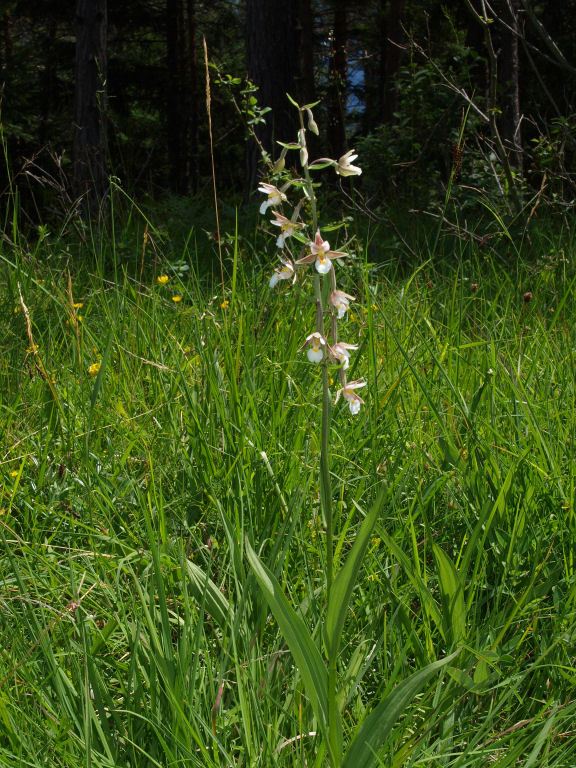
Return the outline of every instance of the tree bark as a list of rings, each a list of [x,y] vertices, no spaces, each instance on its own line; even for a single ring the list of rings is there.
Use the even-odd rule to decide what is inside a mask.
[[[348,32],[347,5],[346,0],[333,0],[333,27],[330,39],[329,80],[328,89],[328,117],[327,136],[330,154],[337,160],[346,150],[346,133],[345,128],[347,88],[347,54]]]
[[[399,45],[402,35],[402,16],[404,5],[404,0],[391,0],[388,12],[383,19],[383,27],[381,39],[381,49],[380,54],[382,94],[383,101],[382,106],[382,121],[391,124],[398,106],[398,101],[396,89],[396,79],[400,69],[402,52]]]
[[[507,26],[501,28],[500,39],[500,64],[499,73],[501,106],[502,112],[500,124],[502,138],[508,151],[511,165],[521,172],[523,164],[520,118],[519,35],[520,31],[519,18],[519,0],[500,0],[502,22]]]
[[[107,105],[106,88],[107,66],[106,50],[107,30],[107,11],[106,0],[77,0],[75,21],[76,39],[75,84],[75,111],[73,148],[74,160],[74,181],[75,193],[81,201],[81,211],[84,218],[92,218],[98,215],[102,202],[108,192],[108,181],[106,135],[106,121]]]
[[[256,133],[265,150],[274,156],[278,148],[274,141],[294,141],[296,137],[296,112],[286,97],[287,92],[294,97],[297,72],[298,53],[297,48],[297,13],[296,0],[246,0],[246,37],[248,78],[259,87],[258,100],[260,107],[268,107],[272,110],[266,116],[266,124],[257,126]],[[247,161],[247,179],[248,191],[254,187],[260,158],[255,142],[249,142]]]

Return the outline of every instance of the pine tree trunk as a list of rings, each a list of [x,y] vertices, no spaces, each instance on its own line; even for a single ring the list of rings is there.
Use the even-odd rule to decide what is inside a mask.
[[[106,0],[77,0],[75,21],[76,37],[74,153],[74,181],[75,193],[81,201],[81,212],[85,219],[96,217],[100,212],[102,203],[108,191],[108,179],[106,141],[106,87],[107,65],[106,51],[107,29],[107,11]]]
[[[330,154],[335,159],[339,158],[346,150],[346,133],[345,128],[347,88],[347,50],[348,36],[347,7],[346,0],[333,0],[333,27],[331,37],[331,43],[329,67],[328,106],[328,126],[327,135]]]
[[[502,113],[500,124],[500,128],[504,144],[509,153],[510,164],[521,172],[523,164],[520,118],[519,63],[519,0],[512,0],[505,2],[500,0],[502,19],[508,28],[502,28],[500,42],[499,68],[500,94]]]
[[[246,0],[246,33],[248,78],[260,88],[257,97],[260,106],[272,108],[266,116],[266,124],[257,126],[257,135],[265,150],[275,156],[279,149],[275,141],[294,141],[296,130],[295,110],[286,97],[287,92],[294,97],[298,58],[296,25],[297,21],[296,0]],[[259,158],[258,146],[250,141],[247,158],[247,192],[253,189],[256,181]]]

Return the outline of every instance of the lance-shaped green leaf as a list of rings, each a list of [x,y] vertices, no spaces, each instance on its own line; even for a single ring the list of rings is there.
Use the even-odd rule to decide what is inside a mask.
[[[275,577],[263,563],[246,540],[245,549],[248,560],[252,569],[291,652],[302,679],[306,693],[310,700],[315,715],[321,727],[326,734],[328,728],[327,673],[322,658],[302,618],[297,614],[288,601]]]
[[[350,600],[374,526],[378,518],[384,499],[384,492],[382,492],[362,523],[353,546],[343,566],[339,572],[331,588],[325,628],[326,649],[330,657],[338,652],[342,632]]]
[[[189,579],[190,591],[198,602],[203,604],[205,610],[216,622],[224,630],[234,622],[234,612],[227,599],[216,585],[202,569],[192,561],[188,560],[186,564]]]
[[[450,655],[425,667],[404,680],[382,701],[375,708],[363,721],[359,728],[344,757],[341,768],[373,768],[376,764],[377,751],[382,747],[399,717],[404,714],[409,703],[423,688],[428,679],[439,669],[453,660],[459,651]]]

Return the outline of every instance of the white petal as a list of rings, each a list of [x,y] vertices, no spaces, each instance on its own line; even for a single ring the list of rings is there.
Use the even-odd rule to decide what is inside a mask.
[[[278,236],[276,243],[277,247],[282,248],[284,247],[285,236],[282,234]]]
[[[270,204],[267,199],[261,205],[259,211],[260,214],[264,214],[266,211]]]
[[[315,263],[316,270],[321,274],[325,274],[330,273],[331,265],[329,260],[320,261],[318,258]]]
[[[279,280],[279,276],[277,272],[274,272],[269,281],[269,287],[271,288],[275,287]]]

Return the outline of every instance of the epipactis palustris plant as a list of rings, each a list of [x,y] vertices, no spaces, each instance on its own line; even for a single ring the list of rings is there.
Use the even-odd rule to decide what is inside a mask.
[[[299,351],[305,352],[310,363],[321,365],[323,390],[319,477],[320,503],[325,529],[325,609],[321,633],[311,632],[300,614],[294,610],[274,576],[246,540],[246,553],[254,573],[290,649],[314,714],[318,734],[322,741],[316,766],[320,764],[325,753],[332,768],[365,768],[376,765],[377,753],[410,699],[414,697],[431,675],[454,658],[455,654],[434,662],[403,680],[354,728],[346,750],[343,743],[343,708],[350,690],[338,689],[338,657],[350,601],[374,527],[380,515],[385,496],[384,489],[358,527],[354,540],[343,564],[335,566],[329,441],[332,400],[329,384],[329,365],[337,366],[340,386],[335,395],[334,403],[346,403],[353,417],[360,412],[364,402],[358,391],[367,385],[363,379],[347,380],[351,354],[358,349],[357,345],[339,339],[338,321],[344,319],[355,297],[338,287],[336,265],[340,271],[348,254],[333,249],[322,233],[311,172],[331,167],[340,177],[360,176],[361,168],[353,164],[357,157],[352,149],[337,160],[322,158],[309,163],[306,132],[319,133],[312,112],[313,104],[301,107],[288,97],[298,111],[300,124],[296,143],[280,143],[281,153],[272,170],[272,183],[261,183],[258,190],[266,196],[259,213],[272,216],[270,223],[277,228],[276,241],[279,263],[269,280],[270,289],[278,290],[281,280],[294,284],[299,276],[312,276],[315,302],[315,326],[303,341]],[[292,175],[285,170],[285,159],[290,150],[299,153],[301,176]],[[304,738],[306,733],[284,742],[289,744]],[[301,211],[309,212],[309,219],[302,220]],[[315,733],[307,729],[309,737]],[[322,647],[317,642],[321,635]]]
[[[311,173],[329,167],[342,177],[361,175],[361,168],[352,164],[357,157],[352,149],[337,160],[324,157],[309,163],[306,132],[319,133],[310,105],[300,107],[290,99],[298,110],[300,125],[296,143],[280,143],[282,150],[272,174],[274,183],[261,183],[257,189],[266,196],[260,207],[261,215],[271,215],[270,224],[279,231],[276,237],[279,264],[270,278],[269,285],[274,289],[281,281],[296,282],[297,277],[312,276],[315,301],[315,327],[303,341],[299,351],[305,351],[309,362],[322,365],[323,396],[320,462],[320,501],[326,532],[326,600],[329,611],[334,580],[332,499],[329,465],[329,440],[332,399],[330,392],[328,366],[337,366],[340,387],[336,393],[334,403],[340,400],[348,404],[351,415],[357,415],[364,401],[356,392],[366,384],[360,379],[349,382],[347,376],[351,355],[359,346],[339,339],[338,321],[344,319],[355,297],[338,287],[337,274],[348,254],[331,248],[329,241],[323,236],[319,219],[315,187]],[[338,764],[341,751],[341,726],[337,704],[337,649],[333,643],[325,642],[328,672],[326,683],[326,715],[323,730],[332,765]],[[285,168],[285,157],[291,150],[298,154],[302,172],[300,176],[291,175]],[[310,216],[307,221],[302,220],[302,210]]]

